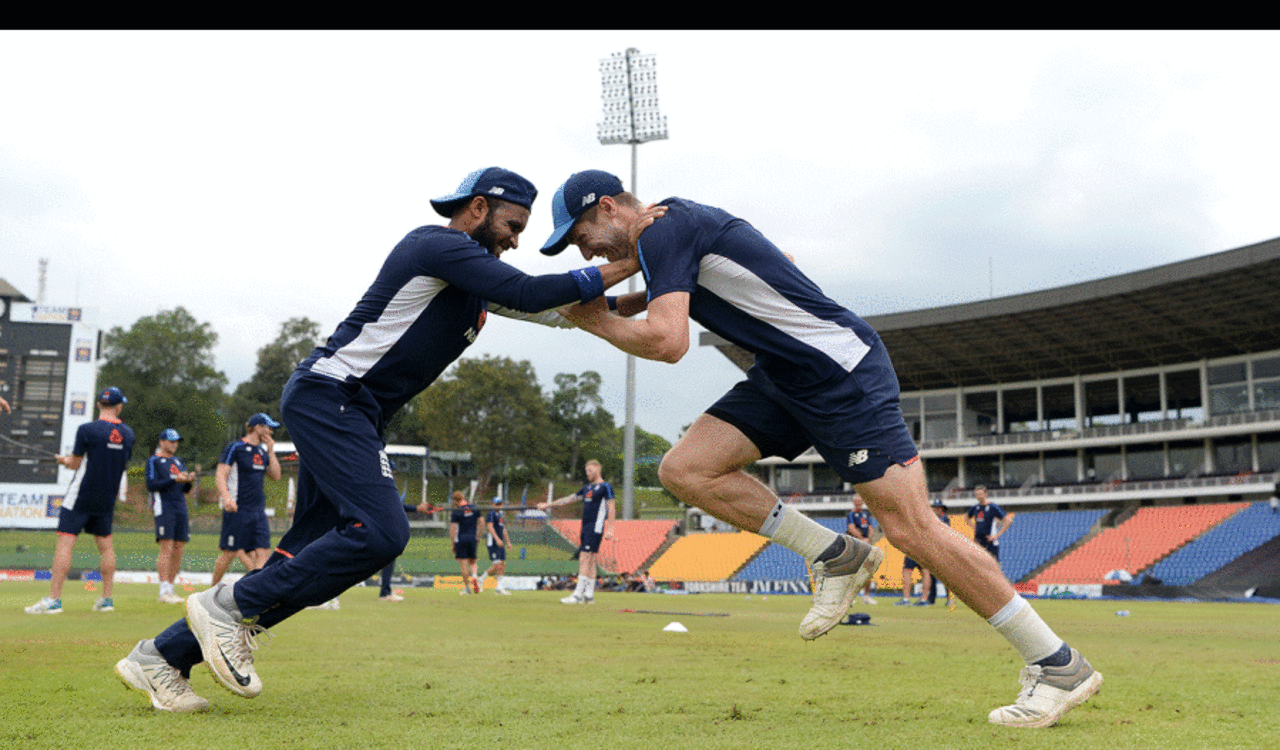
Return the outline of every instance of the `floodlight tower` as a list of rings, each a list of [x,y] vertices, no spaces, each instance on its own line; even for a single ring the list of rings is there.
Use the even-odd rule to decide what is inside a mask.
[[[641,143],[668,138],[666,117],[659,112],[655,55],[641,54],[637,48],[628,48],[624,53],[618,52],[600,61],[602,84],[603,118],[598,127],[598,138],[601,145],[626,144],[631,145],[631,194],[637,194],[637,148]],[[635,419],[635,356],[628,354],[626,360],[626,407],[624,436],[623,519],[634,519]],[[635,292],[635,276],[628,280],[628,292]]]

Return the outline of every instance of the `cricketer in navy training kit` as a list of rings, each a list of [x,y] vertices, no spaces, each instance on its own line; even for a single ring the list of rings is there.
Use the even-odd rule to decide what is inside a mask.
[[[191,490],[196,479],[196,472],[188,471],[183,460],[175,454],[182,438],[175,428],[168,428],[159,435],[157,450],[147,459],[145,479],[155,523],[155,536],[159,549],[157,557],[157,572],[159,580],[159,602],[164,603],[182,603],[184,599],[174,593],[175,579],[180,570],[184,548],[189,539],[189,518],[186,495]]]
[[[755,354],[748,376],[698,418],[662,460],[659,478],[678,498],[740,528],[758,533],[804,556],[813,569],[813,605],[799,627],[802,639],[817,639],[841,621],[856,594],[879,566],[884,552],[864,541],[832,532],[780,502],[774,492],[742,470],[768,454],[791,459],[812,446],[866,502],[891,544],[923,564],[1013,645],[1026,664],[1019,678],[1023,688],[1014,704],[990,711],[989,721],[1009,726],[1046,727],[1097,692],[1103,679],[1081,655],[1058,637],[1004,578],[994,558],[931,513],[924,471],[900,410],[897,376],[879,336],[865,321],[824,294],[784,253],[745,221],[722,210],[680,198],[669,198],[647,209],[610,173],[593,170],[571,175],[551,199],[554,230],[542,250],[550,255],[576,244],[585,258],[638,255],[647,287],[644,299],[619,298],[616,315],[600,300],[562,310],[574,323],[633,355],[674,363],[689,349],[689,319]],[[627,318],[641,308],[648,311],[644,320]]]
[[[583,465],[588,482],[574,494],[537,504],[540,511],[579,501],[583,502],[579,549],[579,570],[577,583],[573,592],[560,600],[565,604],[587,604],[593,602],[597,576],[597,559],[603,540],[612,539],[616,512],[615,496],[612,486],[602,478],[600,461],[593,459]]]
[[[505,572],[507,552],[511,545],[503,514],[504,498],[500,494],[492,499],[494,507],[486,514],[485,521],[487,550],[491,565],[478,578],[477,593],[482,590],[486,579],[491,575],[496,577],[495,594],[510,595],[510,591],[506,586]]]
[[[264,566],[271,553],[270,526],[266,512],[265,479],[280,480],[283,471],[274,450],[273,430],[281,424],[264,413],[256,413],[245,422],[245,436],[226,445],[220,457],[215,476],[222,511],[222,521],[219,544],[220,553],[214,564],[212,583],[218,585],[233,559],[240,559],[247,572]]]
[[[300,457],[294,522],[264,567],[238,580],[186,597],[187,619],[178,621],[151,640],[142,640],[115,668],[127,685],[147,693],[157,710],[188,711],[205,708],[209,703],[194,693],[188,681],[192,667],[205,660],[220,684],[239,696],[255,697],[263,688],[253,660],[258,635],[310,605],[319,605],[377,572],[403,552],[409,537],[409,526],[384,448],[383,429],[398,409],[438,378],[478,337],[489,311],[569,328],[554,308],[592,300],[639,269],[634,257],[564,273],[529,276],[499,260],[502,253],[517,247],[519,234],[525,229],[537,190],[527,179],[495,166],[471,173],[453,194],[431,201],[434,210],[449,219],[447,226],[424,226],[410,232],[390,253],[368,291],[324,345],[317,347],[298,367],[284,389],[281,410]]]
[[[476,575],[479,513],[465,498],[460,492],[455,492],[456,507],[451,511],[451,516],[449,536],[452,543],[455,558],[459,563],[462,580],[461,594],[479,593],[479,585]]]
[[[102,578],[102,595],[92,607],[95,612],[115,611],[112,594],[116,562],[112,538],[112,530],[116,500],[127,463],[130,459],[135,438],[133,431],[121,421],[120,414],[128,400],[117,387],[111,386],[99,393],[97,404],[99,415],[96,421],[83,424],[78,428],[71,454],[57,456],[56,461],[74,472],[59,510],[56,547],[51,572],[50,594],[24,610],[31,614],[57,614],[62,612],[61,593],[71,565],[74,545],[81,531],[93,535],[100,554],[100,570]]]

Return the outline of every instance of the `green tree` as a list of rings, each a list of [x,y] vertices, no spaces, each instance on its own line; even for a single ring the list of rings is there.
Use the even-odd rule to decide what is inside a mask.
[[[320,324],[305,317],[289,319],[282,324],[278,337],[258,350],[256,370],[251,378],[237,386],[228,403],[228,414],[231,423],[242,424],[253,414],[263,412],[278,420],[280,416],[280,403],[282,390],[298,364],[310,354],[313,349],[323,341]],[[289,440],[286,427],[276,430],[276,439]]]
[[[135,462],[149,455],[163,429],[173,426],[183,436],[182,455],[191,463],[210,464],[216,460],[227,435],[227,425],[221,413],[227,377],[215,368],[213,351],[218,339],[210,324],[199,322],[183,307],[140,318],[128,330],[115,326],[103,336],[103,363],[98,372],[98,390],[111,385],[119,386],[129,400],[122,413],[122,418],[136,434]]]
[[[615,485],[616,492],[621,490],[624,464],[623,455],[625,426],[617,426],[594,434],[583,441],[583,460],[594,458],[599,461],[606,480]],[[662,458],[671,447],[671,443],[660,436],[645,431],[637,425],[636,430],[635,486],[659,486],[658,469]],[[583,475],[579,467],[577,476]]]
[[[597,372],[588,370],[580,375],[561,373],[555,376],[556,389],[549,400],[549,415],[559,434],[562,452],[568,454],[568,461],[563,466],[566,476],[580,476],[580,455],[583,441],[602,431],[612,430],[614,424],[612,415],[602,408],[603,400],[600,395],[601,376]]]
[[[469,451],[476,467],[481,488],[486,491],[491,480],[509,478],[520,480],[532,476],[547,476],[555,456],[551,422],[544,397],[530,362],[486,355],[480,359],[460,359],[446,375],[416,397],[405,421],[416,423],[414,432],[433,450]]]

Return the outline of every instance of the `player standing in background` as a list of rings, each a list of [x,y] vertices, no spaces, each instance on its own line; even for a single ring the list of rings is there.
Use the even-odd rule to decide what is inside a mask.
[[[223,513],[219,545],[220,553],[214,564],[212,585],[217,587],[233,559],[240,559],[247,572],[261,568],[271,553],[270,528],[266,513],[264,483],[266,476],[277,482],[281,476],[281,466],[275,453],[272,430],[281,425],[264,413],[256,413],[247,420],[244,437],[226,445],[216,468],[216,481]]]
[[[574,494],[538,504],[539,510],[545,510],[562,505],[581,501],[583,505],[579,552],[579,572],[574,592],[560,600],[566,604],[593,603],[597,572],[597,557],[602,541],[613,537],[613,526],[616,516],[616,505],[613,488],[601,476],[601,464],[593,459],[586,462],[584,468],[588,482]]]
[[[689,319],[753,353],[755,361],[746,378],[696,420],[660,464],[660,479],[678,498],[742,529],[757,532],[803,555],[812,566],[815,591],[812,608],[800,625],[800,637],[813,640],[841,622],[857,591],[879,566],[883,553],[865,542],[830,531],[781,502],[769,488],[742,470],[769,454],[792,458],[811,447],[863,497],[892,544],[936,573],[956,595],[1007,639],[1026,663],[1019,680],[1024,686],[1014,704],[991,711],[990,722],[1019,727],[1047,727],[1098,691],[1103,677],[1076,651],[1059,638],[1003,577],[997,562],[961,534],[939,523],[930,509],[924,471],[899,407],[899,386],[892,363],[877,333],[860,318],[828,297],[774,245],[748,223],[721,210],[676,197],[661,202],[666,211],[640,236],[634,229],[654,216],[609,173],[590,171],[573,174],[552,197],[553,233],[542,248],[547,255],[577,244],[584,257],[622,258],[638,252],[647,287],[647,317],[638,321],[614,314],[600,301],[561,311],[578,325],[633,355],[674,364],[689,350]]]
[[[462,596],[473,592],[479,594],[479,585],[477,579],[477,551],[479,514],[461,492],[455,492],[453,497],[457,506],[452,510],[449,534],[453,545],[454,554],[459,563],[462,580]]]
[[[163,603],[181,603],[185,600],[174,593],[174,583],[180,568],[185,545],[189,540],[189,518],[186,497],[196,479],[196,473],[187,471],[184,461],[176,455],[178,444],[182,439],[176,429],[168,428],[160,434],[157,452],[147,458],[145,480],[154,517],[156,541],[160,545],[156,564],[159,580],[159,601]]]
[[[92,534],[98,547],[103,588],[102,595],[93,606],[93,612],[113,612],[113,582],[116,564],[112,540],[112,528],[116,499],[120,489],[122,475],[132,452],[134,432],[119,419],[125,399],[119,388],[112,386],[103,390],[98,397],[99,420],[79,426],[71,454],[57,456],[56,461],[74,472],[59,512],[56,549],[51,572],[50,594],[24,610],[32,614],[56,614],[62,612],[61,593],[70,568],[74,544],[82,530]]]
[[[487,550],[491,565],[480,575],[477,592],[482,591],[485,580],[492,574],[496,576],[495,594],[507,595],[511,593],[505,586],[506,557],[510,544],[503,516],[503,497],[499,495],[493,498],[494,507],[486,514]]]
[[[866,509],[865,504],[860,496],[855,495],[853,499],[853,509],[846,515],[846,533],[853,538],[862,540],[868,544],[873,544],[872,537],[875,520]],[[861,599],[865,604],[875,605],[879,602],[870,595],[871,578],[869,577],[861,593]]]
[[[974,488],[974,493],[977,503],[968,509],[965,520],[974,531],[974,540],[998,561],[999,555],[999,545],[998,538],[1006,532],[1011,525],[1015,514],[1005,512],[999,505],[989,502],[986,486],[979,485]]]
[[[298,498],[294,521],[265,566],[230,585],[224,584],[186,598],[187,618],[174,623],[153,640],[143,640],[115,666],[119,676],[130,686],[147,693],[155,708],[168,711],[194,711],[209,705],[189,685],[191,667],[205,660],[222,686],[242,697],[255,697],[263,689],[253,661],[257,635],[309,606],[329,600],[383,568],[402,553],[409,539],[409,526],[384,447],[384,427],[407,402],[434,382],[478,337],[490,309],[547,324],[566,325],[553,308],[593,300],[640,269],[635,257],[565,273],[529,276],[500,261],[500,254],[516,247],[537,191],[531,182],[508,170],[492,167],[469,174],[454,193],[432,201],[433,209],[449,218],[448,226],[424,226],[410,232],[390,253],[369,289],[324,345],[317,347],[297,368],[282,392],[282,417],[299,452]]]

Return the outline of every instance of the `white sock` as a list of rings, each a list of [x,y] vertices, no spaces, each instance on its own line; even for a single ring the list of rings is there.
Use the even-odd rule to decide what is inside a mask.
[[[505,590],[505,585],[506,577],[503,575],[497,577],[496,590]]]
[[[1015,595],[1013,599],[992,617],[987,620],[1018,652],[1026,664],[1033,664],[1054,654],[1063,646],[1064,641],[1056,635],[1035,611],[1028,602],[1019,595]]]
[[[593,597],[595,589],[596,581],[595,576],[588,578],[586,586],[584,590],[584,598],[589,598]]]
[[[779,544],[803,556],[807,561],[812,562],[836,540],[837,534],[809,518],[793,508],[787,507],[779,502],[768,516],[759,533]]]

